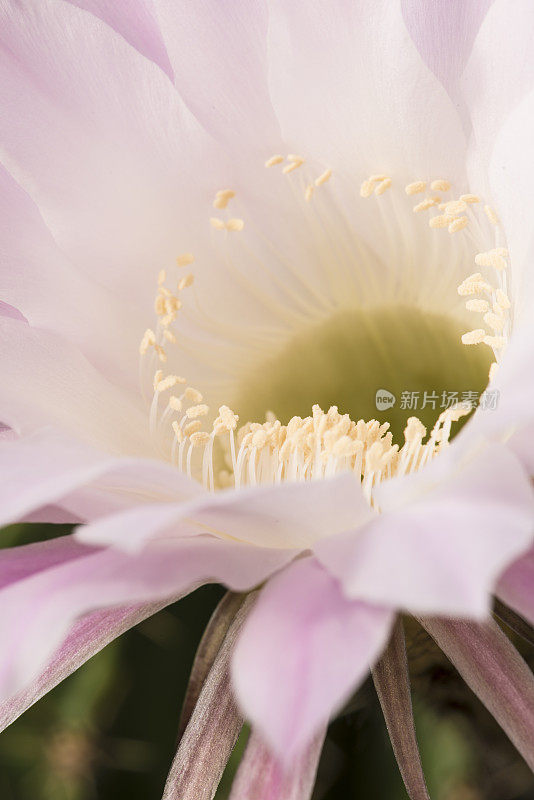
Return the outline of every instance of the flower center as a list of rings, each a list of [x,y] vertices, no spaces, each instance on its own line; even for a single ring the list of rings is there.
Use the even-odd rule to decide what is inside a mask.
[[[287,279],[272,275],[295,302],[294,322],[286,308],[279,311],[285,326],[283,335],[269,333],[262,356],[249,359],[219,401],[231,402],[233,410],[219,403],[217,416],[199,390],[179,375],[162,371],[170,355],[176,365],[180,360],[179,315],[188,310],[186,290],[193,285],[193,274],[179,274],[195,260],[190,252],[177,257],[178,275],[169,282],[166,271],[160,271],[155,305],[157,328],[146,330],[141,345],[141,381],[144,394],[152,394],[149,415],[151,432],[162,454],[210,489],[326,477],[348,469],[360,477],[368,500],[373,505],[373,488],[383,479],[420,468],[448,443],[453,425],[471,412],[489,377],[493,377],[511,329],[511,302],[508,295],[507,255],[496,213],[473,193],[451,198],[451,184],[447,180],[413,181],[398,191],[390,175],[373,174],[360,185],[358,202],[377,203],[385,234],[378,235],[390,244],[385,261],[394,264],[394,271],[377,273],[372,249],[351,235],[349,201],[327,193],[334,177],[330,168],[313,177],[300,156],[272,156],[264,166],[278,168],[292,182],[293,193],[313,238],[312,254],[323,268],[322,286],[309,291],[306,274],[291,268]],[[228,206],[236,200],[233,190],[220,190],[213,203],[218,215],[209,220],[214,235],[222,237],[222,246],[246,236],[244,218],[231,215]],[[251,279],[237,267],[239,260],[225,252],[224,260],[239,284]],[[201,335],[205,321],[211,329],[218,329],[214,320],[202,309],[195,319]],[[228,330],[242,340],[246,330],[230,319],[220,331]],[[333,246],[325,246],[323,231],[335,216]],[[465,332],[465,317],[479,315],[480,325]],[[206,360],[206,347],[199,336],[198,358]],[[468,274],[470,259],[480,271]],[[425,267],[418,272],[414,265],[419,257]],[[252,286],[254,297],[262,293],[261,286]],[[279,310],[280,300],[265,303]],[[460,297],[466,309],[456,309]]]
[[[269,409],[285,425],[295,415],[305,416],[315,403],[326,409],[334,405],[355,420],[376,418],[380,423],[389,422],[394,441],[401,445],[408,417],[416,413],[426,428],[431,428],[441,410],[462,401],[473,400],[481,394],[486,385],[491,358],[489,348],[468,348],[461,344],[462,326],[454,318],[406,306],[388,306],[343,312],[295,336],[282,350],[252,373],[232,404],[243,420],[260,420]]]

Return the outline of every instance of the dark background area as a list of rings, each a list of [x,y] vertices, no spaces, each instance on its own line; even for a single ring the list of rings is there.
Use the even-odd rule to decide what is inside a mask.
[[[178,719],[195,651],[206,623],[224,591],[216,585],[204,587],[132,629],[102,651],[39,702],[0,735],[0,800],[159,800],[175,748]],[[503,733],[413,621],[407,628],[418,734],[432,800],[534,800],[534,779]],[[407,800],[391,749],[373,686],[369,680],[352,700],[343,714],[331,724],[322,757],[314,800],[348,800],[355,797],[376,800]],[[69,531],[57,526],[18,525],[2,531],[2,546],[27,543]],[[246,736],[241,738],[215,800],[226,799]]]

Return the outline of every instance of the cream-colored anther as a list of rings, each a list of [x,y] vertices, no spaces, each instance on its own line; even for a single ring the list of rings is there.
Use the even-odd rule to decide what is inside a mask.
[[[413,212],[418,213],[427,210],[435,206],[437,202],[435,198],[426,198],[417,204],[413,208]]]
[[[219,414],[222,421],[228,430],[235,430],[239,419],[239,416],[235,414],[228,406],[221,406],[219,409]]]
[[[484,340],[487,332],[483,329],[474,329],[474,330],[467,332],[462,335],[461,340],[464,345],[474,345],[482,343]]]
[[[154,333],[151,329],[147,329],[144,334],[139,347],[139,351],[141,355],[145,354],[150,346],[154,346],[156,343],[156,338]]]
[[[190,439],[192,446],[196,447],[208,444],[211,438],[209,434],[205,432],[195,432],[190,435]]]
[[[155,343],[154,348],[158,356],[158,359],[164,364],[167,360],[167,355],[164,349],[161,345]]]
[[[199,420],[195,420],[185,425],[183,429],[185,434],[185,435],[189,437],[193,434],[201,430],[203,424]]]
[[[493,362],[490,367],[489,370],[489,381],[492,381],[495,377],[497,373],[498,369],[498,365],[499,366],[497,362]]]
[[[486,252],[478,253],[475,257],[475,263],[479,266],[483,266],[492,267],[499,270],[503,270],[507,268],[507,263],[503,256],[497,253],[495,249]]]
[[[184,437],[184,433],[182,429],[177,421],[173,421],[172,426],[175,436],[179,444],[183,441]]]
[[[291,154],[286,158],[290,163],[282,169],[283,174],[289,174],[304,164],[305,159],[295,154]]]
[[[166,278],[166,271],[163,269],[161,269],[158,274],[157,284],[160,286],[165,282]]]
[[[379,182],[388,179],[390,176],[386,174],[371,174],[373,175],[369,176],[369,180],[373,182]]]
[[[489,346],[494,349],[499,349],[503,347],[506,343],[505,337],[500,336],[496,336],[486,335],[483,340],[485,344]]]
[[[231,199],[235,197],[235,191],[227,189],[225,190],[219,190],[216,194],[213,203],[213,207],[217,209],[225,209]]]
[[[411,443],[416,442],[420,444],[422,440],[427,434],[427,429],[417,417],[413,416],[413,417],[408,418],[406,427],[404,430],[404,437],[406,442]]]
[[[203,403],[198,405],[190,406],[186,411],[186,416],[190,419],[196,419],[200,417],[206,416],[209,412],[209,407]]]
[[[173,344],[177,343],[177,338],[173,332],[167,329],[166,328],[163,332],[163,336],[165,340]]]
[[[466,302],[466,309],[470,311],[481,313],[486,313],[489,309],[489,304],[486,300],[480,299],[471,299]]]
[[[178,412],[182,411],[183,406],[182,402],[179,397],[173,395],[169,398],[168,405],[172,410]]]
[[[160,393],[179,384],[185,383],[185,379],[179,376],[175,375],[168,375],[167,377],[163,378],[158,382],[157,389]]]
[[[475,204],[479,202],[480,202],[480,198],[476,195],[467,193],[469,194],[465,194],[461,195],[459,199],[463,201],[468,204]]]
[[[450,190],[451,186],[450,182],[444,179],[437,179],[432,181],[430,185],[431,189],[434,191],[446,192]]]
[[[389,177],[385,177],[378,185],[375,190],[375,195],[379,196],[383,194],[387,189],[391,187],[392,183],[392,179]]]
[[[314,182],[316,187],[320,187],[330,179],[332,175],[332,169],[328,168],[321,175],[316,178]]]
[[[484,205],[484,210],[488,219],[492,225],[498,225],[499,221],[498,217],[496,213],[492,207],[488,205]]]
[[[504,258],[508,258],[509,256],[509,252],[507,248],[503,247],[496,247],[493,251]]]
[[[284,161],[284,157],[282,155],[276,154],[271,157],[265,162],[264,167],[269,168],[275,166],[282,163]]]
[[[203,398],[201,392],[196,389],[192,387],[187,387],[184,392],[184,397],[190,402],[197,404],[201,402]]]
[[[454,217],[452,215],[444,214],[429,218],[429,226],[432,228],[443,228],[447,227],[454,221]]]
[[[226,224],[226,230],[233,232],[239,232],[243,230],[244,226],[244,220],[237,218],[231,218]]]
[[[256,448],[259,450],[263,449],[268,442],[269,438],[268,433],[262,429],[255,432],[252,437],[252,447]]]
[[[309,184],[306,188],[304,196],[305,196],[305,198],[306,202],[310,202],[312,198],[314,193],[315,187],[313,184]]]
[[[188,288],[193,284],[194,280],[194,274],[190,273],[179,280],[177,287],[177,291],[182,291],[187,288]]]
[[[425,181],[415,181],[405,186],[405,193],[410,196],[423,192],[426,188],[427,185]]]
[[[183,253],[176,258],[176,262],[178,267],[182,267],[187,266],[194,262],[194,257],[192,253]]]
[[[497,288],[496,295],[496,300],[501,309],[509,309],[511,306],[511,302],[508,296],[501,290]]]
[[[501,333],[504,327],[504,319],[493,312],[489,311],[484,316],[484,321],[495,331]]]
[[[456,215],[463,213],[467,210],[467,203],[462,200],[457,200],[453,201],[449,201],[444,204],[443,205],[447,214]]]
[[[370,180],[366,180],[361,183],[360,189],[360,195],[362,198],[366,198],[370,197],[373,192],[374,188],[374,183]]]
[[[225,230],[226,228],[225,222],[221,219],[219,218],[214,217],[210,218],[210,223],[213,228],[217,230]]]
[[[468,218],[464,216],[456,219],[451,222],[448,227],[448,231],[452,234],[457,232],[465,228],[468,224]]]

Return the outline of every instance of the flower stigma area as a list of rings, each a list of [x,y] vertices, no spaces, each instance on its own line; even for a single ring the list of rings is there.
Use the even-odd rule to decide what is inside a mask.
[[[350,302],[303,322],[240,379],[223,406],[216,403],[217,412],[204,399],[202,391],[166,367],[180,340],[180,315],[195,279],[190,268],[195,260],[192,253],[184,253],[176,259],[177,276],[159,272],[155,308],[157,324],[145,332],[140,345],[142,390],[150,396],[149,427],[159,450],[181,470],[199,479],[209,490],[325,478],[349,469],[359,477],[367,500],[373,505],[373,490],[383,479],[417,470],[441,451],[474,408],[473,402],[453,398],[479,395],[494,376],[511,331],[512,304],[509,295],[509,258],[499,220],[493,209],[474,194],[455,195],[448,179],[415,180],[396,188],[393,176],[378,173],[367,177],[355,191],[359,202],[385,204],[390,193],[392,206],[376,209],[385,227],[394,214],[409,215],[432,237],[449,237],[447,253],[461,263],[461,280],[454,285],[455,302],[462,304],[461,314],[409,296],[416,278],[408,276],[408,288],[396,293],[376,292],[373,302]],[[306,213],[327,189],[335,176],[330,168],[311,174],[303,157],[274,155],[265,162],[265,168],[281,170],[282,180],[296,181],[290,188]],[[230,211],[237,192],[225,188],[216,193],[209,223],[214,235],[229,241],[244,236],[245,218]],[[415,416],[414,407],[400,401],[406,391],[424,401]],[[384,389],[393,400],[389,408],[377,408],[377,391]],[[336,259],[328,263],[328,278],[335,281]],[[438,239],[431,244],[438,253],[444,242]],[[470,328],[465,323],[467,316],[477,320]],[[430,250],[425,239],[423,255]]]

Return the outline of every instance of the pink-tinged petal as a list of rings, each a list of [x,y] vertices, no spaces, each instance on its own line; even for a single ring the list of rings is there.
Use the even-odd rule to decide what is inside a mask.
[[[255,592],[248,595],[236,613],[204,682],[187,728],[182,736],[166,782],[162,800],[212,800],[226,765],[243,724],[243,720],[231,691],[230,662],[236,639],[255,599]]]
[[[214,533],[228,539],[245,542],[264,547],[307,549],[318,539],[331,536],[346,529],[347,524],[356,524],[369,517],[369,509],[363,497],[360,486],[352,474],[347,473],[325,481],[284,483],[276,486],[262,486],[207,494],[186,504],[155,504],[126,511],[95,522],[78,530],[77,535],[80,541],[93,545],[110,545],[130,551],[139,550],[154,538],[168,538],[172,531],[180,536]]]
[[[530,0],[494,0],[484,18],[473,45],[461,82],[463,100],[469,112],[473,133],[473,171],[477,165],[484,171],[487,166],[495,137],[508,115],[532,88],[534,76],[534,56],[531,45],[534,34],[534,8]]]
[[[264,160],[265,148],[277,148],[280,136],[268,89],[267,41],[268,13],[266,0],[238,0],[231,3],[222,3],[218,0],[203,0],[193,3],[178,3],[173,0],[154,0],[163,35],[174,71],[176,85],[181,95],[205,127],[224,143],[231,152],[242,153],[244,143],[255,151],[258,158]]]
[[[393,617],[391,610],[345,599],[337,582],[313,558],[298,561],[268,582],[249,617],[236,647],[233,662],[233,681],[237,697],[245,715],[257,729],[279,760],[288,766],[329,718],[343,703],[364,677],[386,643]]]
[[[423,619],[422,624],[451,661],[466,682],[488,709],[509,737],[530,767],[534,770],[534,675],[501,628],[492,620],[482,625],[474,623],[442,619]]]
[[[323,729],[301,755],[300,754],[286,771],[256,732],[252,732],[232,786],[230,800],[290,800],[309,800],[313,792],[318,765],[325,736]]]
[[[60,564],[10,584],[0,594],[0,639],[3,643],[5,656],[0,663],[0,696],[6,698],[23,689],[35,679],[78,618],[96,610],[164,600],[189,592],[203,583],[219,582],[236,591],[248,590],[265,580],[270,574],[284,566],[295,556],[293,551],[262,548],[222,541],[210,536],[199,536],[180,540],[167,541],[145,549],[141,555],[134,556],[110,549],[98,550],[65,564]]]
[[[489,169],[489,177],[495,207],[506,233],[507,246],[510,252],[513,275],[512,297],[515,301],[515,327],[518,322],[530,328],[530,340],[532,353],[532,323],[531,310],[534,297],[534,277],[532,268],[534,249],[534,238],[530,222],[534,198],[534,168],[530,159],[526,158],[534,135],[534,90],[531,90],[502,122],[493,147]]]
[[[155,14],[153,0],[123,0],[119,3],[109,2],[109,0],[69,0],[72,4],[90,12],[105,22],[122,36],[143,55],[158,64],[173,80],[173,73],[161,34]]]
[[[24,4],[8,0],[0,8],[0,41],[5,49],[0,69],[0,101],[6,110],[0,121],[0,141],[8,170],[33,198],[60,248],[87,274],[116,293],[122,304],[136,303],[152,317],[154,279],[159,269],[174,263],[177,253],[193,250],[198,232],[205,233],[209,210],[199,215],[198,201],[220,188],[221,153],[182,101],[166,75],[96,17],[60,0],[30,0]]]
[[[443,86],[424,64],[404,24],[400,3],[389,0],[365,0],[327,4],[319,0],[300,0],[290,3],[278,0],[269,4],[269,75],[273,102],[285,138],[291,143],[293,152],[322,159],[328,166],[354,172],[362,178],[377,172],[385,172],[405,181],[440,174],[454,181],[462,177],[465,142],[457,112]]]
[[[31,576],[62,564],[70,562],[78,558],[85,557],[92,551],[75,540],[73,536],[69,535],[47,541],[16,547],[2,549],[0,561],[0,590],[4,590],[8,587]]]
[[[0,526],[22,519],[29,521],[29,515],[51,504],[59,504],[63,508],[54,510],[54,519],[47,520],[57,522],[57,514],[62,512],[69,521],[95,518],[106,512],[122,508],[124,504],[137,505],[143,502],[153,502],[154,498],[177,502],[185,502],[204,493],[200,485],[168,464],[156,461],[115,457],[101,451],[94,450],[53,430],[45,429],[25,438],[0,443]]]
[[[498,583],[496,593],[501,600],[534,625],[534,548],[531,548],[527,553],[515,561],[501,576]]]
[[[0,731],[3,730],[42,697],[118,636],[179,598],[175,597],[161,601],[123,608],[122,607],[93,612],[74,623],[66,638],[53,654],[50,659],[28,686],[0,704]]]
[[[138,390],[138,348],[140,333],[146,325],[144,319],[136,319],[134,314],[111,293],[95,283],[91,276],[84,276],[75,264],[69,261],[53,239],[33,201],[4,168],[0,166],[0,255],[2,266],[0,270],[0,297],[16,308],[31,325],[60,333],[81,349],[89,360],[115,382],[121,380],[133,389]]]
[[[3,301],[0,301],[0,317],[5,317],[15,319],[23,322],[27,322],[23,314],[15,307]]]
[[[439,613],[483,618],[488,614],[493,586],[502,570],[518,555],[528,549],[534,534],[534,500],[530,480],[513,454],[505,446],[494,444],[482,448],[475,458],[455,464],[448,475],[442,474],[450,459],[445,455],[419,474],[386,482],[377,493],[382,512],[369,524],[316,544],[313,549],[321,562],[341,581],[347,596],[374,603],[390,605],[416,613]],[[429,478],[439,477],[434,486]]]
[[[465,0],[449,0],[445,3],[440,0],[401,0],[402,13],[407,28],[419,52],[427,65],[454,97],[457,93],[458,84],[478,31],[489,8],[494,0],[478,0],[466,3]]]
[[[127,392],[111,384],[86,360],[79,350],[56,334],[34,329],[19,321],[0,317],[0,364],[2,372],[2,381],[0,385],[0,420],[21,434],[27,434],[49,424],[71,436],[108,452],[125,455],[153,455],[153,447],[148,431],[147,417],[140,401],[138,407]]]

